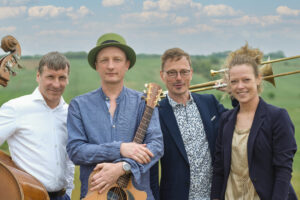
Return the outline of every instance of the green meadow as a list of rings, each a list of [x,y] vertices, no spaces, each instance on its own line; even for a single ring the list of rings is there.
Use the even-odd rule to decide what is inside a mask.
[[[281,77],[275,79],[276,85],[276,89],[269,83],[265,81],[264,87],[264,91],[261,96],[269,103],[287,109],[292,120],[295,126],[295,136],[299,147],[300,143],[300,74],[293,75]],[[70,80],[65,92],[64,95],[66,102],[70,102],[71,99],[78,95],[82,94],[100,87],[100,79],[98,75],[88,64],[86,59],[76,59],[70,59],[71,65]],[[159,76],[160,66],[160,60],[159,56],[151,55],[138,55],[137,62],[133,68],[129,70],[124,81],[126,86],[143,92],[145,83],[154,82],[159,84],[164,88]],[[18,75],[14,77],[11,77],[11,80],[6,88],[0,87],[0,106],[5,102],[9,100],[32,92],[37,85],[35,80],[36,68],[38,64],[38,59],[25,59],[21,61],[25,68],[21,70],[18,70]],[[273,64],[273,70],[275,74],[298,70],[300,69],[300,58],[288,61]],[[293,173],[292,183],[299,197],[300,197],[300,154],[298,150],[294,158]],[[210,90],[206,93],[213,93],[227,108],[231,108],[229,99],[222,92],[214,90]],[[213,78],[207,76],[203,76],[202,73],[194,73],[193,77],[192,84],[197,84],[213,80],[219,77]],[[79,199],[80,188],[79,173],[79,168],[76,166],[75,183],[75,188],[73,191],[72,199]],[[219,68],[223,60],[217,60],[213,65],[207,67]],[[8,152],[7,144],[5,143],[0,148]],[[198,72],[202,69],[194,69]]]

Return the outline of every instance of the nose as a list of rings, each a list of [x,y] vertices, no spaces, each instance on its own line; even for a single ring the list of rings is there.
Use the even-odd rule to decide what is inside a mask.
[[[244,86],[243,82],[241,81],[239,81],[237,85],[238,88],[243,88]]]
[[[60,87],[60,83],[59,78],[55,78],[52,83],[53,87],[58,88]]]
[[[176,80],[181,80],[182,78],[181,74],[179,73],[181,72],[177,72],[176,76]]]
[[[109,69],[113,69],[114,67],[114,65],[113,60],[109,60],[107,68],[108,66]]]

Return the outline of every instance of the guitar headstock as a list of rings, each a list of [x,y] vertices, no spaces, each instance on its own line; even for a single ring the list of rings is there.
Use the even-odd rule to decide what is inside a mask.
[[[162,91],[162,89],[158,84],[154,83],[149,83],[144,85],[147,87],[147,91],[146,94],[147,94],[146,98],[146,102],[147,106],[152,107],[150,108],[155,108],[155,105],[156,107],[158,101],[160,101],[160,95]]]
[[[16,73],[13,68],[17,65],[20,69],[21,67],[18,62],[21,56],[21,48],[17,40],[12,36],[8,35],[9,36],[5,36],[1,41],[1,48],[6,52],[10,52],[9,54],[0,59],[0,85],[6,87],[10,79],[10,75],[16,75]]]

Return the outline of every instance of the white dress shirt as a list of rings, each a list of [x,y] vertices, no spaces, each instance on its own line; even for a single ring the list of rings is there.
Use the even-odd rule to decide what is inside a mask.
[[[12,158],[16,165],[38,179],[46,188],[48,192],[58,191],[65,187],[69,196],[70,196],[73,188],[74,168],[74,164],[70,161],[66,151],[66,146],[68,137],[66,124],[68,105],[61,96],[60,104],[52,110],[46,103],[38,88],[36,88],[32,94],[20,97],[9,101],[2,106],[0,110],[0,146],[6,139],[9,146],[9,150]]]

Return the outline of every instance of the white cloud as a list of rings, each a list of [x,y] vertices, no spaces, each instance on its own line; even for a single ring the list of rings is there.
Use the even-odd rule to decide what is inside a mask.
[[[11,26],[7,27],[0,27],[0,32],[9,33],[13,32],[17,29],[16,28],[15,26]]]
[[[276,10],[279,15],[289,15],[298,16],[300,14],[300,10],[292,9],[286,6],[278,6]]]
[[[73,8],[71,7],[67,8],[61,7],[57,7],[50,5],[46,6],[38,6],[30,7],[28,10],[28,15],[31,17],[39,17],[37,18],[46,17],[56,17],[67,12],[72,12],[73,10]]]
[[[125,19],[137,19],[141,21],[149,21],[155,19],[163,19],[167,17],[168,15],[169,14],[160,12],[152,11],[154,12],[148,11],[144,11],[140,13],[131,13],[122,15],[122,18]]]
[[[20,15],[25,14],[27,8],[25,6],[22,6],[18,7],[0,7],[0,19],[4,19],[7,18],[16,17]]]
[[[246,15],[239,18],[231,19],[224,19],[226,20],[221,19],[217,19],[211,20],[214,22],[218,24],[227,25],[239,26],[243,25],[252,24],[256,25],[255,24],[263,26],[265,26],[280,23],[282,21],[280,16],[261,16],[263,17],[251,16]]]
[[[188,21],[189,19],[190,18],[186,17],[177,16],[174,21],[173,23],[179,25],[180,25]]]
[[[83,6],[82,5],[79,9],[74,12],[73,11],[71,12],[67,12],[67,16],[68,16],[74,20],[81,18],[82,18],[87,15],[92,14],[92,13],[87,7]]]
[[[192,0],[159,0],[158,3],[160,9],[164,11],[169,11],[171,9],[176,9],[181,6],[188,5],[192,3]]]
[[[58,35],[67,37],[77,35],[81,35],[81,32],[79,31],[77,31],[65,29],[66,30],[44,30],[37,33],[38,36],[56,36]]]
[[[219,4],[217,5],[209,5],[204,7],[203,10],[204,14],[206,14],[208,16],[232,16],[237,15],[241,12],[236,11],[231,7],[223,4]]]
[[[215,28],[206,24],[199,24],[197,25],[192,27],[184,28],[178,30],[178,33],[184,35],[196,34],[202,32],[217,32],[219,31]]]
[[[102,0],[102,5],[105,7],[115,6],[119,6],[123,4],[124,2],[124,0]]]
[[[157,2],[154,2],[150,0],[147,0],[143,2],[143,9],[145,10],[149,10],[153,8],[155,8],[159,5],[158,4]]]

